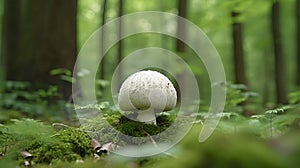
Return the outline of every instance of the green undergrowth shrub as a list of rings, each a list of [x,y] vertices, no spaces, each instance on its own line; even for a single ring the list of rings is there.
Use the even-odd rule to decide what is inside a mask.
[[[35,90],[31,90],[31,83],[24,81],[6,81],[5,86],[6,86],[4,92],[0,92],[0,123],[9,123],[11,118],[17,118],[17,119],[25,117],[28,118],[32,118],[44,120],[50,122],[55,122],[73,118],[70,112],[72,109],[69,103],[62,99],[62,97],[58,90],[58,86],[51,85],[47,88]]]
[[[226,133],[233,133],[248,132],[257,136],[265,138],[271,137],[275,137],[283,135],[293,129],[300,129],[300,116],[299,91],[293,92],[289,94],[289,104],[285,105],[279,105],[271,109],[259,108],[252,109],[248,111],[249,106],[253,106],[254,105],[259,106],[259,104],[252,103],[260,96],[255,93],[248,91],[245,85],[228,84],[227,87],[227,94],[225,106],[223,112],[216,115],[221,118],[217,127],[221,130]],[[208,116],[208,111],[202,111],[197,114],[198,118],[198,123],[204,123]]]
[[[300,130],[300,109],[298,105],[286,105],[281,107],[275,108],[271,110],[264,111],[258,114],[252,115],[249,117],[237,114],[226,113],[222,113],[221,119],[217,127],[220,130],[225,133],[240,133],[247,132],[252,134],[258,137],[265,138],[274,138],[283,135],[292,130]]]

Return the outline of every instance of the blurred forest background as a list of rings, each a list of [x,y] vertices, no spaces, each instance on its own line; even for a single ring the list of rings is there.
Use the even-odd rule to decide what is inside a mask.
[[[256,0],[230,0],[226,1],[210,0],[166,0],[162,1],[156,0],[147,1],[135,0],[128,1],[124,0],[71,0],[67,1],[55,0],[42,1],[38,0],[2,0],[0,4],[1,51],[0,92],[6,92],[10,90],[6,87],[25,87],[31,90],[46,89],[51,92],[49,85],[55,85],[60,98],[66,100],[70,99],[71,89],[72,73],[77,54],[88,38],[100,27],[111,20],[128,13],[146,11],[160,11],[173,13],[188,19],[204,31],[218,50],[225,68],[227,81],[233,84],[238,84],[242,91],[250,91],[257,94],[251,107],[248,102],[244,103],[250,111],[266,108],[270,108],[289,103],[289,94],[299,91],[300,81],[300,4],[299,0],[268,0],[264,1]],[[176,39],[162,35],[155,34],[143,34],[126,38],[110,49],[99,69],[99,85],[103,88],[98,97],[104,96],[105,90],[110,91],[107,81],[110,81],[113,72],[118,63],[128,54],[140,48],[151,46],[161,47],[172,51],[180,55],[190,66],[199,81],[202,102],[209,104],[210,98],[210,87],[209,78],[204,66],[199,66],[200,59],[195,61],[196,57],[192,50]]]
[[[32,162],[44,167],[49,164],[53,167],[130,167],[286,167],[299,167],[300,139],[300,0],[0,0],[0,165],[4,167],[31,166]],[[190,132],[180,143],[173,148],[171,154],[165,152],[152,158],[135,158],[116,166],[114,158],[103,159],[102,146],[108,145],[123,144],[115,133],[105,124],[112,125],[122,133],[136,137],[150,137],[152,144],[148,148],[158,147],[152,136],[162,132],[172,124],[177,116],[172,112],[161,114],[157,117],[158,126],[130,120],[120,114],[120,110],[109,101],[110,83],[113,73],[119,62],[132,52],[146,47],[161,47],[179,55],[190,67],[197,78],[201,95],[200,108],[197,112],[198,99],[196,105],[192,104],[191,108],[196,119]],[[186,45],[177,39],[160,34],[144,33],[125,38],[112,47],[105,56],[99,67],[96,83],[98,103],[86,107],[74,106],[72,99],[72,83],[76,77],[88,74],[85,70],[78,70],[73,78],[73,68],[79,52],[91,35],[100,27],[111,20],[130,13],[145,11],[159,11],[172,13],[188,19],[204,31],[216,48],[223,62],[227,80],[227,97],[224,110],[220,113],[221,119],[211,139],[203,143],[198,143],[197,138],[205,120],[209,117],[210,92],[211,84],[206,69],[197,55]],[[106,115],[87,120],[88,125],[80,125],[76,116],[75,108],[96,112],[102,112]],[[173,28],[178,32],[185,32],[184,28],[177,24]],[[95,142],[91,134],[96,135],[101,143]],[[182,70],[178,68],[175,75],[181,76]],[[110,149],[105,149],[105,154],[109,154]],[[74,95],[81,89],[76,87]],[[181,66],[173,65],[175,69]]]

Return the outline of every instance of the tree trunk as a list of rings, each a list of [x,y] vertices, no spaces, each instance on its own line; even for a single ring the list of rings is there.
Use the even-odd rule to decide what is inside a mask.
[[[5,89],[5,70],[4,65],[5,67],[3,56],[3,52],[2,47],[3,49],[2,42],[2,37],[4,33],[3,30],[3,9],[4,3],[2,0],[0,3],[0,93],[2,93]]]
[[[296,79],[296,83],[299,88],[300,86],[300,0],[297,0],[296,10],[297,12],[297,66]]]
[[[233,53],[235,73],[235,83],[247,85],[246,75],[245,70],[244,56],[243,47],[243,30],[242,23],[234,21],[239,15],[240,14],[236,12],[232,12],[232,17],[233,21],[232,28],[233,48]]]
[[[285,66],[283,57],[281,39],[280,34],[280,30],[279,15],[280,17],[279,10],[280,8],[279,1],[277,1],[273,3],[272,8],[272,27],[274,46],[275,66],[275,82],[276,86],[277,102],[279,104],[285,104],[288,102],[287,98],[286,89],[286,85],[285,74],[284,69],[285,71],[284,64]]]
[[[105,32],[103,32],[101,38],[101,52],[102,52],[101,54],[103,57],[100,64],[100,77],[101,79],[105,79],[105,59],[103,53],[104,55],[104,53],[103,49],[104,51],[105,36],[104,38]],[[106,8],[107,0],[103,0],[102,6],[102,10],[101,17],[102,17],[100,25],[102,27],[106,22]],[[105,30],[103,29],[102,29],[103,31]]]
[[[4,76],[12,76],[16,73],[12,70],[16,67],[14,67],[14,62],[15,60],[18,56],[18,52],[20,37],[20,19],[21,5],[20,0],[4,0],[4,8],[2,32],[1,54],[1,70],[0,75],[3,81],[6,77]],[[6,75],[6,72],[10,72],[10,74]],[[4,85],[4,82],[1,82],[1,85]],[[5,86],[1,86],[2,90]],[[5,65],[10,65],[8,66]]]
[[[178,15],[181,17],[186,18],[187,14],[187,6],[188,0],[178,0]],[[180,20],[178,20],[177,31],[177,35],[178,37],[182,37],[184,39],[186,35],[186,30],[185,30],[186,28],[184,22],[180,22]],[[181,40],[177,39],[176,44],[176,51],[179,52],[184,52],[185,50],[185,45]]]
[[[176,48],[176,52],[179,53],[184,53],[186,49],[185,47],[185,43],[179,39],[178,38],[185,39],[186,37],[186,27],[185,22],[181,22],[180,17],[177,21],[177,33]],[[180,90],[180,93],[178,93],[178,98],[177,102],[180,102],[181,98],[185,97],[188,93],[187,94],[188,91],[186,87],[185,88],[185,83],[183,82],[185,77],[184,74],[184,72],[181,72],[175,75],[178,80],[178,85],[181,85],[181,88],[183,88],[186,90]],[[186,18],[187,16],[187,12],[188,0],[178,0],[177,3],[178,15],[183,18]],[[175,89],[179,90],[178,88]]]
[[[118,80],[119,88],[120,88],[122,83],[121,78],[122,80],[122,66],[118,64],[121,63],[123,56],[123,42],[121,39],[118,43],[117,54],[117,63],[119,66],[118,73],[117,71],[119,82]],[[123,0],[119,0],[119,4],[118,17],[119,17],[123,16],[123,5],[124,1]],[[118,36],[120,40],[122,36],[122,30],[123,28],[122,23],[122,19],[120,17],[119,27],[119,29]]]
[[[236,19],[239,17],[240,13],[236,12],[232,12],[231,14],[233,22],[232,27],[233,50],[234,65],[235,81],[236,82],[234,83],[247,85],[247,81],[245,69],[245,65],[243,47],[243,27],[242,23],[238,22]],[[244,108],[243,113],[245,116],[249,116],[253,113],[249,111],[245,109]],[[245,107],[247,104],[247,102],[245,101],[243,102],[242,102],[238,105]],[[241,90],[245,92],[247,90]]]
[[[22,80],[29,81],[36,87],[43,87],[50,84],[54,84],[58,85],[61,93],[68,98],[71,93],[71,84],[49,75],[49,71],[56,68],[66,68],[73,71],[74,64],[76,59],[77,48],[76,39],[76,22],[77,0],[70,0],[66,1],[58,0],[49,0],[45,1],[35,0],[25,0],[21,2],[25,5],[24,6],[20,28],[20,33],[21,37],[20,42],[20,46],[16,52],[18,52],[15,57],[12,55],[6,55],[7,61],[9,68],[7,68],[8,79],[15,80]],[[8,44],[7,48],[11,47],[12,44]]]

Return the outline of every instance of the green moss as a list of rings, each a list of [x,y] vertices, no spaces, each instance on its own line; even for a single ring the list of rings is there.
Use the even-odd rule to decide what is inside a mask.
[[[128,145],[139,145],[145,142],[145,139],[141,139],[137,141],[130,141],[130,143],[124,138],[126,137],[119,135],[122,134],[135,137],[148,137],[149,135],[153,136],[158,134],[170,127],[173,122],[175,117],[173,116],[161,115],[157,117],[157,125],[149,124],[128,119],[120,114],[109,114],[111,115],[104,114],[93,119],[88,122],[83,128],[90,131],[92,137],[100,141],[102,144],[112,142],[122,146]]]
[[[93,152],[93,150],[91,146],[91,137],[85,132],[81,129],[77,128],[67,128],[69,129],[64,129],[58,132],[58,137],[63,143],[68,144],[68,143],[71,144],[72,150],[75,153],[83,157],[87,155],[91,155]]]
[[[68,128],[59,131],[52,137],[52,141],[45,142],[38,140],[31,142],[33,143],[24,150],[26,150],[33,154],[33,161],[36,163],[50,163],[57,160],[66,161],[74,161],[82,158],[86,156],[90,156],[93,152],[93,150],[90,144],[92,139],[82,130],[77,128]]]
[[[83,159],[92,156],[94,150],[91,146],[91,136],[85,132],[90,132],[93,137],[97,137],[101,144],[112,142],[118,144],[119,146],[132,145],[140,145],[150,140],[149,135],[153,136],[158,134],[170,127],[173,122],[173,117],[161,115],[157,119],[157,125],[148,124],[131,120],[119,114],[109,114],[102,117],[95,118],[82,128],[72,128],[72,127],[56,131],[51,127],[35,120],[29,119],[17,120],[11,125],[0,129],[2,140],[0,144],[2,147],[9,146],[9,152],[15,151],[17,163],[22,165],[24,162],[24,158],[18,153],[24,150],[30,152],[33,156],[33,162],[37,164],[52,164],[58,162],[70,162]],[[146,137],[144,138],[138,138],[133,141],[131,141],[120,136],[120,133],[135,137]]]
[[[80,156],[72,151],[72,144],[68,143],[62,143],[56,142],[44,144],[39,144],[39,142],[35,142],[30,149],[28,149],[29,152],[33,154],[33,161],[36,163],[46,163],[48,164],[56,160],[69,161],[75,161],[75,160],[80,158]]]
[[[146,137],[150,135],[157,135],[157,134],[162,132],[166,129],[171,125],[173,121],[167,116],[166,115],[162,115],[157,117],[157,125],[149,124],[141,122],[135,121],[129,119],[124,116],[121,116],[118,123],[114,125],[116,129],[126,135],[128,135],[136,137]]]

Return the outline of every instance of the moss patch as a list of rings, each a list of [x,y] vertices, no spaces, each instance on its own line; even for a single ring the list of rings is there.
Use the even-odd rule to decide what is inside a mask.
[[[128,135],[136,137],[146,137],[150,135],[157,135],[157,134],[162,132],[169,127],[172,123],[173,122],[172,119],[165,115],[162,115],[157,117],[157,125],[149,124],[141,122],[135,121],[129,119],[124,116],[121,116],[118,123],[114,123],[114,125],[113,126],[119,131],[126,135]]]
[[[174,116],[161,115],[157,117],[157,125],[149,124],[141,122],[131,120],[120,114],[104,114],[103,116],[99,116],[91,120],[82,127],[89,131],[91,136],[96,139],[100,141],[101,143],[105,143],[112,142],[122,146],[123,145],[139,145],[145,142],[142,138],[141,141],[131,141],[130,144],[119,134],[122,134],[134,137],[144,137],[148,138],[149,136],[153,136],[158,134],[162,132],[171,126],[174,121]]]
[[[93,152],[93,150],[90,144],[92,139],[83,130],[76,128],[68,128],[59,131],[52,137],[52,141],[43,142],[38,140],[38,139],[25,149],[26,150],[33,154],[33,161],[36,163],[50,163],[55,160],[68,161],[74,161],[82,158],[86,156],[90,156]]]

